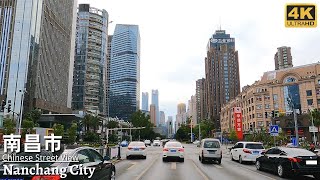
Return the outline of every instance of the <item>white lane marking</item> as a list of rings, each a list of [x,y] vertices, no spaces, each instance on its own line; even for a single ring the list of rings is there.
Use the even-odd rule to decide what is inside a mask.
[[[191,161],[193,165],[197,171],[203,178],[205,180],[209,180],[209,179],[197,166],[192,159]]]
[[[131,163],[131,166],[128,168],[126,169],[128,170],[132,169],[136,164],[137,163]]]
[[[157,159],[157,157],[155,157],[148,167],[140,174],[139,174],[137,178],[134,179],[136,180],[140,180],[145,173],[149,170],[156,161]]]
[[[219,165],[215,165],[213,166],[219,169],[223,169],[223,167]]]
[[[278,180],[276,179],[263,174],[250,169],[245,167],[243,167],[243,165],[238,164],[234,162],[227,162],[234,165],[236,165],[236,166],[249,171],[264,177],[272,180]]]
[[[172,162],[171,165],[171,169],[176,170],[176,162]]]

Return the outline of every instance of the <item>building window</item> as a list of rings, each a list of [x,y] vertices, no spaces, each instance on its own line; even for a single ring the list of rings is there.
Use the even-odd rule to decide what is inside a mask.
[[[260,118],[262,118],[262,114],[261,113],[257,113],[257,117]]]
[[[317,104],[320,104],[320,99],[317,99]]]
[[[306,92],[307,96],[312,96],[312,90],[307,90]]]
[[[265,109],[270,109],[270,104],[265,104]]]
[[[307,102],[308,105],[312,105],[313,103],[313,99],[308,99]]]
[[[254,106],[252,106],[252,111],[254,111]]]
[[[279,109],[279,105],[277,104],[278,103],[274,104],[274,109],[277,110]]]
[[[262,97],[261,96],[257,96],[256,99],[258,101],[262,101]]]
[[[320,78],[318,81],[318,85],[320,85]]]
[[[257,107],[257,109],[262,109],[262,105],[260,104],[258,104]]]
[[[278,95],[277,94],[273,94],[273,101],[278,101]]]
[[[270,96],[265,96],[265,98],[264,96],[265,100],[270,100]]]
[[[255,118],[255,114],[252,114],[252,118]]]

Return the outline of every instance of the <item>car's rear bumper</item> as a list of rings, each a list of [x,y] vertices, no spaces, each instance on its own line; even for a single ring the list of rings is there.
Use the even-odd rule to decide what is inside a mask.
[[[129,151],[125,154],[128,156],[146,156],[146,152],[144,151]]]
[[[315,174],[320,173],[320,168],[298,168],[296,169],[292,169],[291,172],[292,174],[299,175],[311,175]]]
[[[256,162],[257,157],[261,156],[259,154],[255,155],[251,154],[245,154],[242,156],[242,160],[244,161],[251,162]]]

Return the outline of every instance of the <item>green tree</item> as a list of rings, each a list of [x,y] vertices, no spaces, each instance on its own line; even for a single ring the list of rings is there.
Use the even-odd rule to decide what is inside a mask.
[[[12,120],[8,118],[4,119],[4,124],[3,122],[4,130],[4,134],[6,135],[10,134],[14,134],[15,133],[16,125],[15,121]]]
[[[190,139],[190,137],[189,133],[191,133],[191,131],[190,127],[184,124],[183,123],[177,131],[176,135],[176,139],[178,139],[180,141],[186,141]]]
[[[64,134],[64,126],[61,124],[54,124],[54,126],[53,127],[55,136],[63,136]]]
[[[93,132],[90,131],[86,133],[84,139],[84,141],[89,142],[100,142],[100,140],[99,135]]]
[[[39,118],[40,120],[41,114],[42,114],[40,109],[34,109],[32,110],[27,113],[26,114],[25,118],[26,120],[30,120],[34,122],[35,125],[37,125]]]
[[[309,112],[309,114],[310,120],[311,122],[313,117],[314,125],[318,127],[320,126],[320,111],[318,109],[314,109]]]
[[[107,125],[105,126],[109,129],[117,128],[119,124],[117,121],[109,121]]]
[[[77,135],[77,125],[76,123],[72,123],[71,127],[68,129],[68,142],[70,143],[74,143],[76,141]]]
[[[237,141],[238,139],[236,132],[233,128],[230,133],[229,138],[230,139],[233,141]]]
[[[33,132],[33,127],[34,129],[35,124],[32,120],[26,119],[22,122],[22,129],[23,127],[22,134],[21,133],[22,137],[25,137],[25,134],[29,133],[28,134]]]
[[[154,139],[156,136],[154,131],[153,130],[153,125],[150,121],[150,116],[146,114],[139,110],[139,111],[136,112],[132,114],[131,119],[132,125],[135,127],[144,127],[144,129],[136,130],[135,129],[132,133],[133,139],[138,139],[140,135],[140,139]]]

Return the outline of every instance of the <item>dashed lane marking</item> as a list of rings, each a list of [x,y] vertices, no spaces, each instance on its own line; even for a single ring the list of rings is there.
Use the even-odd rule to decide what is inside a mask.
[[[139,174],[137,178],[134,179],[136,180],[140,180],[145,173],[151,168],[156,161],[157,159],[157,157],[155,157],[148,167],[140,174]]]
[[[176,162],[172,162],[171,165],[171,169],[176,170]]]
[[[209,179],[198,167],[194,162],[193,160],[191,161],[193,165],[197,171],[203,178],[205,180],[209,180]]]
[[[128,168],[126,169],[128,170],[132,169],[136,164],[137,163],[131,163],[131,166]]]

